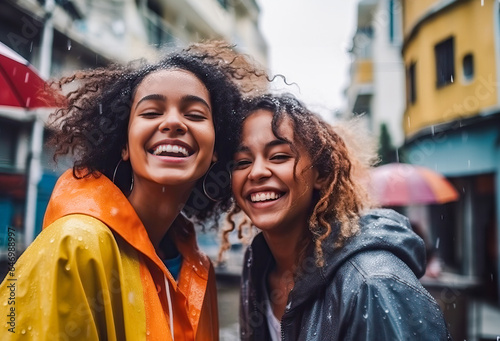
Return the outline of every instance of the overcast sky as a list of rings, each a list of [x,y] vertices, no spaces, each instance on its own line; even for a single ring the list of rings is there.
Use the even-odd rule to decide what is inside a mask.
[[[296,82],[300,88],[292,87],[288,89],[312,108],[328,118],[326,112],[342,108],[345,104],[342,92],[347,84],[349,61],[349,56],[347,52],[351,44],[356,22],[356,0],[257,0],[261,10],[260,26],[268,44],[269,52],[269,64],[271,72],[285,75],[288,82]]]

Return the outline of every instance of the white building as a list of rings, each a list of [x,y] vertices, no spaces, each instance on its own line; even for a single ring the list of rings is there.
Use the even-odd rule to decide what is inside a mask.
[[[348,105],[346,111],[347,115],[364,115],[370,130],[376,135],[380,134],[382,124],[386,125],[394,147],[398,147],[403,144],[404,136],[402,124],[402,119],[405,107],[405,72],[401,54],[402,40],[402,28],[401,24],[402,12],[400,0],[361,0],[358,5],[357,29],[353,39],[351,51],[352,60],[350,72],[351,81],[346,91]]]

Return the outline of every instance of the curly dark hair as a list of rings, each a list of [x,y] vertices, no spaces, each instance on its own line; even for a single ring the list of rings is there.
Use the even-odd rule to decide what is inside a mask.
[[[127,141],[127,131],[131,106],[136,89],[146,76],[157,71],[167,69],[180,69],[188,71],[195,75],[208,89],[213,110],[213,118],[216,135],[215,148],[218,158],[219,172],[229,172],[231,159],[238,139],[236,134],[242,97],[242,80],[245,74],[251,74],[258,77],[264,76],[263,72],[247,60],[246,56],[236,53],[231,45],[218,41],[199,43],[180,50],[170,52],[157,63],[148,63],[142,60],[132,62],[127,65],[113,65],[86,71],[80,71],[51,84],[61,90],[77,84],[77,89],[67,93],[64,105],[52,115],[52,135],[48,143],[56,147],[54,158],[71,153],[74,159],[73,173],[76,178],[103,174],[112,180],[116,176],[115,182],[126,195],[130,186],[131,172],[130,162],[124,162],[126,171],[121,170],[118,174],[114,174],[115,168],[121,157],[121,152]],[[210,200],[206,195],[200,178],[183,210],[188,217],[195,217],[200,221],[211,217],[218,218],[221,212],[230,208],[230,183],[218,183],[218,188],[211,187],[221,200],[217,202]]]
[[[315,190],[308,224],[312,238],[301,247],[302,254],[314,241],[317,265],[321,267],[324,263],[323,254],[323,243],[330,234],[334,234],[335,247],[341,247],[346,239],[356,234],[359,230],[358,222],[361,212],[371,205],[368,194],[360,182],[355,180],[353,166],[359,167],[356,159],[350,151],[340,134],[329,124],[318,115],[307,109],[304,104],[289,94],[274,95],[268,94],[246,100],[243,106],[242,120],[261,108],[273,112],[272,131],[277,138],[291,143],[291,148],[296,152],[295,167],[300,156],[293,144],[298,144],[309,153],[312,165],[318,172],[323,185],[320,191]],[[279,134],[279,128],[284,119],[289,119],[292,125],[294,133],[294,141],[289,141]],[[230,227],[229,231],[224,231],[223,243],[227,243],[227,234],[237,227],[230,218],[242,210],[236,204],[228,216]],[[242,123],[238,128],[238,134],[241,135]]]

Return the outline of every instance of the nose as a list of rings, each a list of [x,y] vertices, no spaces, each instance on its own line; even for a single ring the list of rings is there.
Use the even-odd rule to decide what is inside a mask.
[[[175,110],[171,110],[166,113],[158,127],[159,130],[163,132],[175,132],[179,134],[184,134],[187,130],[187,125],[183,122],[183,118],[181,113]]]
[[[251,167],[250,172],[248,176],[248,179],[254,181],[260,181],[269,178],[272,174],[265,161],[266,160],[260,159],[262,158],[259,158],[255,159]]]

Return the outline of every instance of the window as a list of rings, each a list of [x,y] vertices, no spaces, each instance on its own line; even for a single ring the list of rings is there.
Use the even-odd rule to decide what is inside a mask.
[[[402,43],[402,29],[401,24],[402,8],[401,4],[399,0],[389,0],[388,7],[389,21],[388,25],[389,43],[399,45]]]
[[[407,70],[407,100],[409,104],[414,104],[416,101],[416,63],[412,62],[414,63],[411,63]]]
[[[454,70],[454,38],[452,37],[445,40],[435,46],[436,69],[437,83],[437,88],[445,86],[454,82],[455,75]]]
[[[19,126],[12,122],[7,120],[0,120],[0,168],[10,168],[15,167],[16,152],[18,135],[19,135]]]
[[[228,8],[228,0],[217,0],[222,7],[227,10]]]
[[[464,79],[468,81],[472,79],[474,75],[474,61],[473,56],[472,54],[468,54],[464,56],[462,64],[463,64],[463,71]]]

